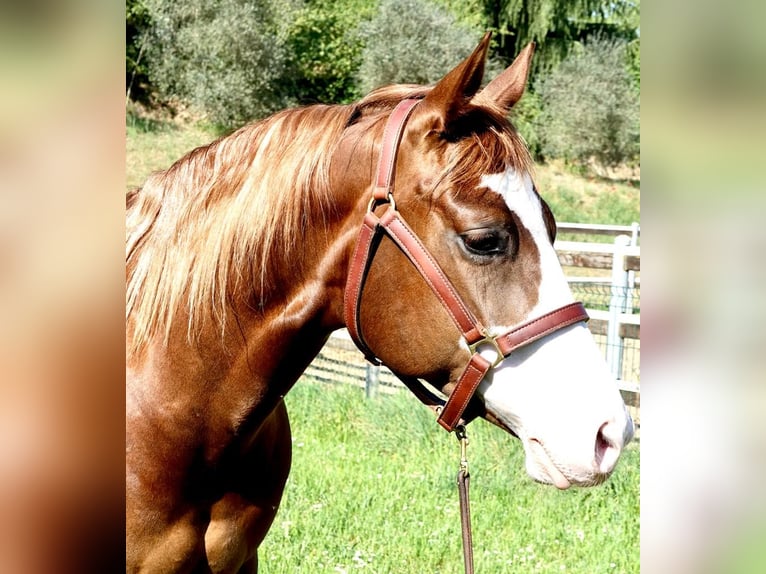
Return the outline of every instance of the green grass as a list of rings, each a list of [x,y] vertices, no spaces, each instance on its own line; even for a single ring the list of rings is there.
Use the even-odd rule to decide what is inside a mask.
[[[201,124],[189,122],[183,124],[164,118],[157,119],[134,113],[129,110],[127,115],[126,130],[126,177],[128,189],[141,186],[146,178],[151,172],[168,168],[175,161],[194,148],[212,141],[218,137],[213,130]]]
[[[395,573],[462,573],[458,496],[455,481],[459,453],[457,440],[443,431],[425,408],[406,392],[367,400],[359,388],[320,384],[304,379],[286,397],[293,430],[294,460],[283,503],[260,552],[261,574],[345,572]],[[472,512],[476,570],[485,573],[523,572],[596,574],[600,573],[639,573],[639,447],[630,446],[611,481],[594,489],[571,489],[564,492],[532,482],[524,473],[521,443],[482,420],[469,426]]]
[[[611,180],[596,176],[578,174],[566,168],[559,162],[535,166],[536,185],[541,195],[545,198],[558,221],[562,222],[630,225],[634,222],[640,222],[640,181],[627,179],[623,180]],[[560,239],[575,241],[613,242],[613,237],[575,234],[561,234]]]

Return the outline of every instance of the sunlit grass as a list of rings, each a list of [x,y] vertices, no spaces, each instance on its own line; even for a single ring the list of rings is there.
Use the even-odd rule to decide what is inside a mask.
[[[630,225],[634,222],[640,222],[640,180],[611,180],[592,175],[580,175],[568,169],[561,162],[555,161],[548,164],[540,164],[535,167],[535,180],[538,191],[546,199],[558,222],[611,224],[616,225]],[[578,241],[614,242],[612,237],[574,234],[561,234],[560,239]]]
[[[217,134],[211,129],[197,122],[180,123],[171,121],[166,118],[152,118],[129,112],[127,116],[126,129],[126,177],[128,189],[141,186],[148,175],[154,171],[165,169],[182,156],[196,147],[210,142],[217,138]]]
[[[321,384],[302,379],[286,398],[294,435],[294,461],[283,504],[260,552],[262,574],[366,571],[379,573],[462,572],[462,562],[458,499],[455,481],[458,459],[458,442],[435,423],[430,413],[406,392],[367,400],[358,388]],[[481,420],[469,426],[472,506],[476,565],[477,572],[518,572],[637,573],[639,569],[639,449],[631,445],[610,481],[595,489],[571,489],[564,492],[532,482],[523,471],[523,453],[518,441]]]

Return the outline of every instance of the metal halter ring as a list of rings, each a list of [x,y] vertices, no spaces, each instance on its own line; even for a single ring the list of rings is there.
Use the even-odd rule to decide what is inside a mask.
[[[492,363],[493,368],[499,365],[503,361],[505,357],[495,337],[488,335],[486,331],[482,331],[483,338],[475,343],[468,345],[470,352],[474,354],[479,352],[479,347],[485,345],[489,345],[495,349],[498,354]]]
[[[378,199],[373,196],[370,200],[367,210],[368,213],[371,213],[379,204],[388,203],[393,211],[396,211],[396,204],[392,193],[388,192],[386,199]]]

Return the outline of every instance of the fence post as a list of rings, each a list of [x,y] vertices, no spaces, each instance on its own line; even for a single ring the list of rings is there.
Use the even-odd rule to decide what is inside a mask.
[[[633,303],[635,283],[635,271],[628,271],[628,283],[629,289],[627,293],[626,312],[632,314],[633,312]],[[637,222],[633,222],[631,226],[631,237],[630,246],[635,248],[638,244],[639,225]]]
[[[367,399],[377,397],[379,388],[379,381],[380,367],[369,363],[366,364],[365,381],[365,395]]]
[[[617,380],[622,379],[623,347],[623,341],[619,335],[620,314],[625,312],[628,292],[628,274],[624,269],[625,248],[631,244],[631,238],[626,235],[618,235],[614,241],[614,248],[611,279],[611,293],[609,307],[609,319],[607,331],[606,359],[612,374]]]

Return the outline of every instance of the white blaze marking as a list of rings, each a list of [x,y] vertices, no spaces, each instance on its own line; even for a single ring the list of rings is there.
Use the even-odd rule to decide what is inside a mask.
[[[599,428],[607,428],[617,450],[609,454],[615,458],[625,441],[632,437],[632,427],[617,388],[589,331],[581,322],[560,330],[520,349],[501,362],[481,384],[479,389],[489,409],[514,428],[524,444],[528,473],[536,479],[566,487],[570,481],[586,483],[600,471],[594,457]],[[499,193],[532,236],[539,252],[541,277],[537,304],[525,319],[530,319],[554,310],[574,300],[555,251],[549,240],[540,199],[535,192],[529,174],[519,174],[510,168],[502,173],[484,176],[480,185]],[[494,325],[489,328],[494,335],[507,331],[511,325]]]
[[[556,253],[550,243],[545,223],[540,199],[535,192],[530,176],[526,173],[520,176],[511,168],[502,173],[484,176],[481,181],[481,185],[499,193],[505,200],[510,210],[515,213],[532,236],[540,254],[541,281],[537,305],[529,315],[540,315],[572,302],[573,298]]]

